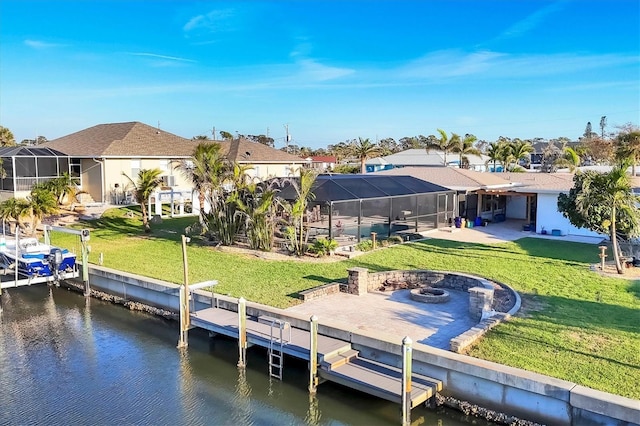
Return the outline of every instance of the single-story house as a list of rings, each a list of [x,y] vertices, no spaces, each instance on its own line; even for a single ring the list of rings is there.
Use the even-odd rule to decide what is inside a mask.
[[[409,167],[439,167],[443,166],[460,167],[459,154],[450,152],[446,156],[446,165],[445,162],[445,152],[438,150],[430,150],[422,149],[410,149],[387,156],[369,159],[366,163],[367,172],[372,172],[396,168]],[[465,155],[468,160],[468,169],[482,171],[486,170],[487,156]]]
[[[196,146],[204,141],[187,139],[154,127],[138,122],[100,124],[54,140],[39,146],[60,152],[70,157],[71,175],[80,178],[80,187],[90,195],[88,202],[109,203],[117,204],[126,199],[129,182],[123,173],[135,180],[140,169],[160,168],[163,172],[164,187],[169,190],[190,193],[192,189],[191,184],[175,168],[179,161],[191,158]],[[303,163],[298,157],[276,150],[265,145],[242,139],[230,141],[210,141],[221,145],[223,155],[242,164],[253,165],[250,175],[262,179],[272,176],[286,176],[292,174],[293,170]]]
[[[550,234],[555,230],[561,235],[571,235],[593,237],[605,237],[595,232],[587,229],[575,227],[556,209],[559,193],[567,193],[573,186],[573,173],[490,173],[444,167],[437,168],[407,167],[399,170],[389,170],[377,173],[386,175],[405,174],[457,191],[457,213],[471,221],[477,217],[494,222],[500,222],[504,220],[520,220],[526,228],[533,226],[533,230],[538,233],[546,232]]]

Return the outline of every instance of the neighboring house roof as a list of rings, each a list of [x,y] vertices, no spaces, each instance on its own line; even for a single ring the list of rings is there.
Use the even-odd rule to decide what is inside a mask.
[[[250,141],[246,139],[237,139],[230,141],[215,141],[221,145],[221,153],[231,160],[240,163],[294,163],[299,164],[305,161],[299,157],[270,147],[260,143]]]
[[[449,191],[449,189],[411,176],[384,176],[369,173],[356,175],[346,174],[318,175],[312,186],[311,191],[314,195],[314,201],[323,202],[354,200],[429,193]],[[287,200],[295,200],[299,195],[286,180],[284,186],[278,195]]]
[[[200,141],[193,141],[150,126],[139,122],[127,122],[125,123],[114,123],[97,125],[48,142],[39,146],[40,147],[55,149],[71,156],[84,157],[190,157]]]
[[[310,158],[312,162],[331,163],[336,163],[338,159],[334,156],[312,156],[308,158]]]
[[[574,185],[573,178],[574,174],[570,173],[541,173],[537,172],[525,173],[504,172],[506,173],[500,173],[506,179],[520,185],[512,190],[516,192],[556,193],[563,192],[568,192]]]
[[[444,151],[432,150],[428,152],[424,149],[409,149],[388,156],[371,159],[366,162],[367,165],[377,165],[381,158],[387,164],[391,164],[395,166],[444,166]],[[470,164],[479,164],[484,165],[488,158],[487,156],[466,155]],[[447,153],[447,163],[458,163],[459,159],[459,155],[455,153]]]
[[[67,155],[59,151],[52,149],[44,147],[41,145],[33,147],[29,146],[20,146],[0,147],[0,157],[9,157],[26,156],[41,157],[58,156],[67,157]]]
[[[376,172],[373,174],[380,175],[408,175],[445,187],[455,190],[475,190],[483,188],[504,188],[513,186],[512,182],[502,177],[503,173],[493,173],[481,172],[465,169],[440,166],[441,167],[406,167],[398,169],[393,169]]]

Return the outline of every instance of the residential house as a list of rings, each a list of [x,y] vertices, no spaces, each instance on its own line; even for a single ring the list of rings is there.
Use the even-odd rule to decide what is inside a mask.
[[[446,161],[444,152],[439,150],[413,149],[410,149],[387,156],[374,158],[366,161],[367,172],[373,172],[383,170],[406,167],[439,167],[443,166],[460,167],[460,159],[459,154],[450,152],[446,156]],[[466,155],[468,162],[467,169],[482,171],[486,170],[487,156]]]
[[[190,140],[139,122],[100,124],[54,140],[40,146],[66,154],[70,157],[70,169],[72,176],[80,177],[80,186],[95,202],[118,204],[127,199],[130,183],[126,176],[136,179],[139,170],[158,168],[163,171],[164,188],[177,192],[192,191],[191,184],[175,169],[180,160],[188,160],[201,140]],[[298,157],[276,150],[265,145],[243,139],[230,141],[210,141],[221,145],[222,154],[239,163],[252,166],[251,176],[261,179],[272,176],[287,176],[302,163]]]
[[[311,156],[303,159],[309,167],[321,173],[330,172],[334,169],[337,163],[337,158],[334,156]]]

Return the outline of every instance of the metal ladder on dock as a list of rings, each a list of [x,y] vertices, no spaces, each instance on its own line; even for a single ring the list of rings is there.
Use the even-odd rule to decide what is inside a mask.
[[[263,318],[263,320],[267,319],[270,323],[270,338],[268,354],[269,360],[269,375],[282,381],[283,371],[283,346],[291,341],[291,327],[289,323],[276,318]],[[289,330],[288,339],[285,339],[285,329]]]

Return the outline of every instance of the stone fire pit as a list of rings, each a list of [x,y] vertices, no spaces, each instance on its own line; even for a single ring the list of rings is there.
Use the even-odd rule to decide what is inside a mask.
[[[427,287],[421,287],[419,288],[410,290],[410,296],[412,300],[425,303],[443,303],[448,301],[450,297],[449,292],[441,288]]]

